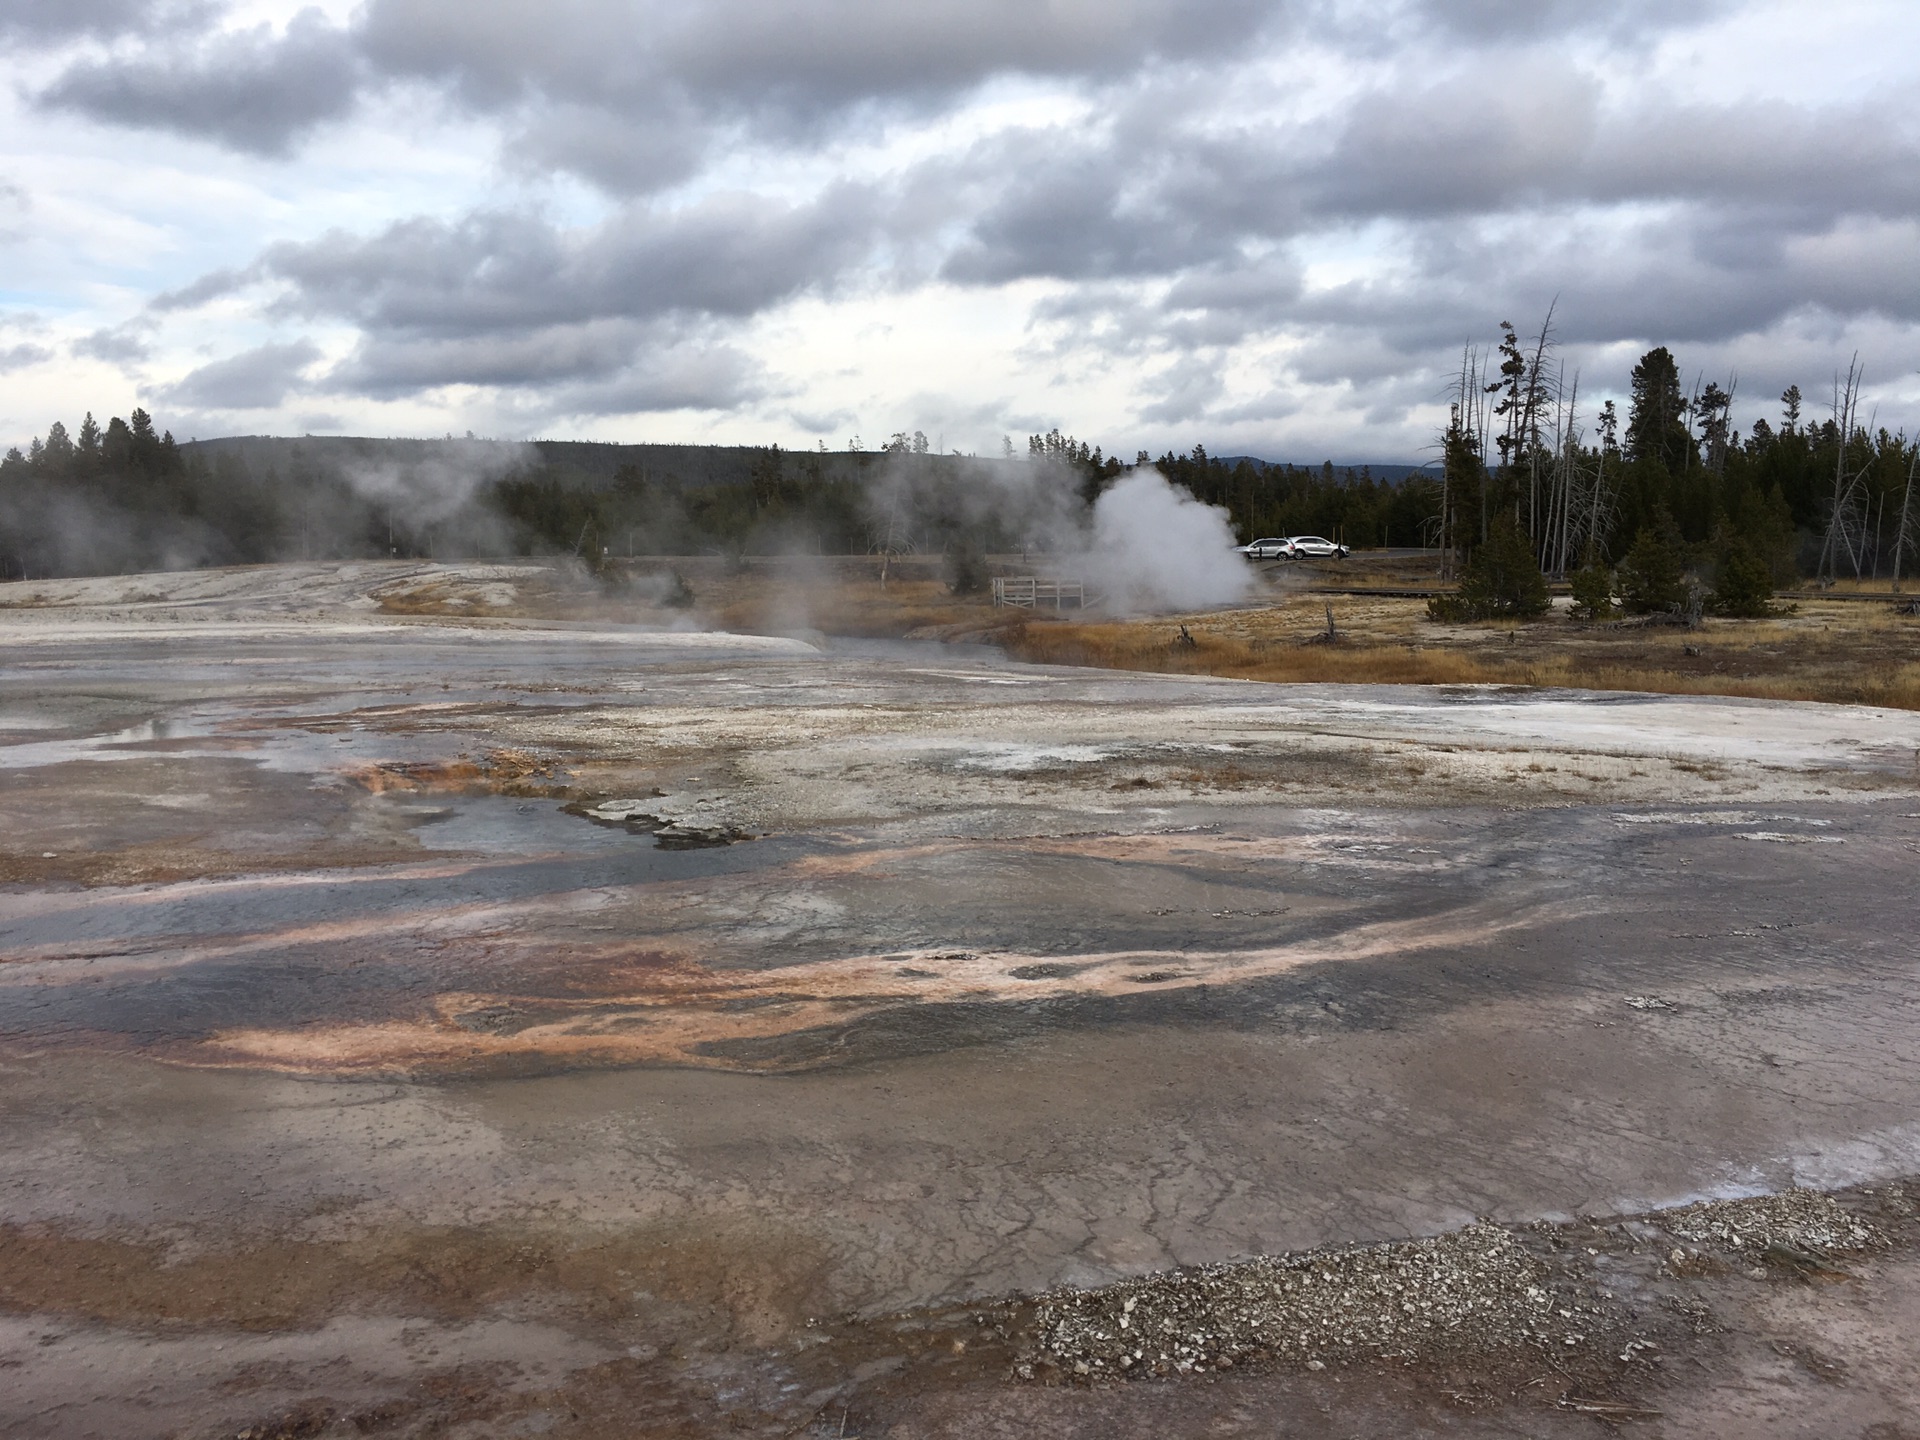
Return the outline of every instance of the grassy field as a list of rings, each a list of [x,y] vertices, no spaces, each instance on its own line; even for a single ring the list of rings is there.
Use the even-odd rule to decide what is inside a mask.
[[[1342,566],[1277,568],[1268,574],[1260,604],[1212,612],[1121,620],[1063,618],[994,609],[985,597],[955,597],[927,562],[894,568],[883,587],[874,562],[824,562],[798,574],[771,567],[729,575],[711,572],[686,577],[704,604],[715,599],[722,622],[744,629],[815,630],[825,634],[989,640],[1022,660],[1299,683],[1515,684],[1815,700],[1920,709],[1920,620],[1888,603],[1811,594],[1782,597],[1790,612],[1765,620],[1708,619],[1695,629],[1622,620],[1592,623],[1570,619],[1562,599],[1549,616],[1527,623],[1441,624],[1429,620],[1421,598],[1316,594],[1314,586],[1417,586],[1435,581],[1431,564],[1416,557],[1370,557],[1363,552]]]
[[[1751,621],[1707,619],[1698,629],[1577,622],[1560,612],[1536,622],[1504,625],[1440,625],[1428,620],[1419,600],[1299,595],[1259,609],[1116,623],[1034,622],[1009,630],[1002,643],[1019,658],[1047,662],[1214,675],[1292,683],[1514,684],[1814,700],[1920,708],[1920,620],[1868,602],[1805,600],[1793,616]],[[1334,639],[1327,639],[1330,609]]]
[[[797,557],[729,563],[717,557],[638,563],[601,580],[561,574],[516,586],[513,601],[495,607],[478,595],[461,600],[430,584],[393,594],[381,603],[390,612],[672,621],[683,618],[756,633],[987,642],[1034,662],[1233,677],[1285,683],[1507,684],[1800,699],[1920,709],[1920,618],[1883,599],[1843,599],[1873,584],[1782,596],[1782,614],[1762,620],[1708,619],[1695,629],[1627,620],[1576,622],[1562,596],[1548,616],[1526,623],[1442,624],[1429,620],[1421,597],[1325,593],[1332,588],[1421,588],[1438,583],[1430,559],[1361,554],[1337,565],[1268,567],[1254,603],[1212,612],[1120,619],[996,609],[987,595],[953,595],[938,557],[906,557],[887,564],[865,557]],[[662,607],[657,599],[675,575],[685,585],[683,608]],[[1031,573],[1011,560],[1000,569]]]

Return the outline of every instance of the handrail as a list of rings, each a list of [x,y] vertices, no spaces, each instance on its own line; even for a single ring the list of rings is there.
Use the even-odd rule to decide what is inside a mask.
[[[1026,577],[995,577],[992,582],[994,605],[1033,609],[1047,603],[1058,612],[1070,603],[1076,608],[1085,608],[1085,592],[1081,582],[1043,579],[1030,576]]]

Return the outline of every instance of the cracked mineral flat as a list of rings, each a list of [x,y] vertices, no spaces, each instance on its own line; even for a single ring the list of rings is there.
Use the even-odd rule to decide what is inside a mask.
[[[43,1275],[77,1335],[0,1401],[10,1434],[153,1433],[245,1421],[324,1382],[359,1405],[513,1354],[555,1376],[618,1365],[675,1395],[696,1376],[773,1434],[815,1321],[1129,1281],[1148,1272],[1531,1220],[1621,1213],[1799,1185],[1836,1186],[1920,1170],[1920,1075],[1911,1064],[1920,888],[1910,884],[1920,715],[1694,697],[1260,684],[1014,665],[982,650],[832,645],[632,628],[378,621],[356,613],[114,617],[73,608],[6,618],[0,685],[0,1206],[16,1276]],[[161,1316],[206,1341],[190,1382],[167,1380]],[[141,1286],[164,1265],[201,1277],[170,1312]]]

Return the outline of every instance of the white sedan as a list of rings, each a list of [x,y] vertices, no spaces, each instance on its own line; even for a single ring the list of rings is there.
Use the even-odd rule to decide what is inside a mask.
[[[1350,553],[1348,547],[1318,536],[1294,536],[1285,540],[1292,558],[1346,558]]]

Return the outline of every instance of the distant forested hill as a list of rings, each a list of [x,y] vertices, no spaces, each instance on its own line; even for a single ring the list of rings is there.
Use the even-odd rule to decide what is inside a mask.
[[[1736,550],[1785,580],[1797,569],[1881,575],[1920,546],[1920,512],[1912,494],[1920,453],[1906,436],[1857,424],[1852,409],[1819,423],[1802,419],[1799,389],[1785,392],[1777,422],[1757,418],[1746,435],[1731,427],[1732,394],[1711,383],[1689,397],[1668,350],[1651,350],[1633,370],[1630,414],[1602,405],[1589,440],[1545,374],[1538,350],[1530,363],[1508,328],[1498,385],[1465,376],[1434,465],[1298,465],[1192,450],[1124,462],[1058,431],[1029,437],[1026,454],[979,457],[930,454],[924,435],[898,435],[880,452],[785,451],[771,447],[260,436],[177,443],[142,410],[70,433],[62,423],[0,460],[0,579],[311,558],[691,554],[934,552],[959,555],[1070,544],[1088,506],[1126,470],[1148,463],[1203,501],[1226,508],[1241,539],[1318,532],[1356,547],[1438,545],[1463,560],[1502,526],[1519,529],[1549,572],[1617,562],[1638,543],[1654,543],[1678,563],[1711,567]]]
[[[140,411],[100,432],[89,416],[76,440],[61,425],[0,464],[0,577],[178,568],[284,559],[571,554],[586,557],[704,553],[931,551],[970,553],[1056,545],[1102,489],[1130,467],[1057,433],[1033,437],[1025,456],[981,458],[928,453],[924,439],[902,435],[877,452],[784,451],[774,447],[318,437],[241,436],[177,444]],[[1438,506],[1431,484],[1372,472],[1213,459],[1198,448],[1152,462],[1208,500],[1226,506],[1246,535],[1323,530],[1357,543],[1415,543]]]
[[[182,443],[179,448],[184,456],[237,457],[251,472],[290,475],[297,470],[342,472],[360,468],[423,463],[448,454],[461,454],[486,469],[533,468],[564,475],[589,488],[608,488],[625,468],[635,468],[682,485],[736,484],[748,482],[755,457],[763,455],[763,447],[612,443],[544,440],[515,442],[469,439],[422,439],[315,436],[302,437],[240,436]],[[855,457],[837,451],[822,459],[843,461],[850,470]]]
[[[1295,471],[1299,472],[1332,470],[1345,481],[1354,482],[1371,479],[1396,484],[1414,475],[1433,474],[1438,461],[1425,465],[1398,463],[1372,463],[1366,462],[1340,463],[1325,461],[1314,464],[1267,460],[1251,456],[1217,456],[1218,463],[1232,468],[1244,460],[1260,470]]]

